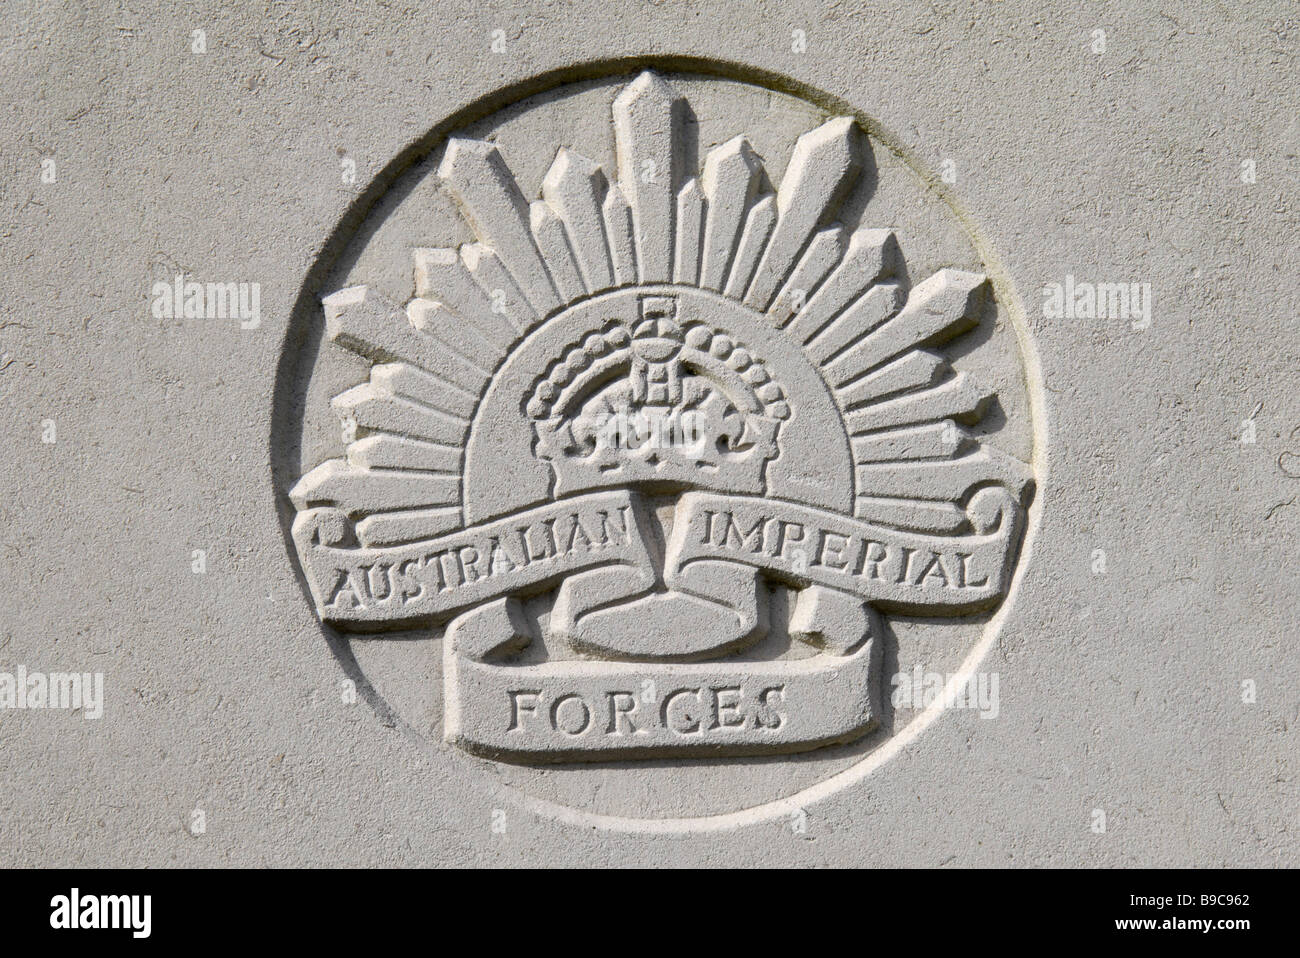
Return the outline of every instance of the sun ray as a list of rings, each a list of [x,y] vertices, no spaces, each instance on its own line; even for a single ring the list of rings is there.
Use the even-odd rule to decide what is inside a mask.
[[[711,150],[705,160],[701,181],[707,209],[699,282],[701,287],[721,292],[726,282],[733,254],[738,243],[746,214],[758,193],[763,166],[745,137],[738,136]]]
[[[475,325],[466,323],[439,302],[416,298],[408,303],[406,309],[409,322],[416,329],[436,339],[484,374],[491,374],[501,350],[481,335]],[[449,345],[455,343],[454,349]]]
[[[484,373],[450,352],[445,344],[412,326],[405,311],[366,286],[357,286],[342,290],[323,299],[327,336],[333,341],[373,362],[406,361],[427,371],[435,370],[455,385],[477,394],[488,378]]]
[[[944,268],[915,287],[901,311],[862,338],[855,348],[861,352],[853,366],[870,370],[922,343],[949,339],[974,327],[978,322],[978,312],[987,283],[984,275]]]
[[[321,504],[333,505],[350,514],[362,511],[377,512],[459,502],[460,477],[400,470],[361,470],[353,468],[343,459],[325,461],[299,480],[291,494],[294,504],[300,509]]]
[[[439,176],[458,203],[479,240],[496,251],[534,309],[541,315],[547,315],[561,304],[543,257],[533,240],[529,222],[529,206],[496,144],[452,137],[448,142],[443,160],[439,168]]]
[[[847,361],[850,357],[843,357],[831,372],[831,383],[836,387],[838,400],[842,409],[851,410],[897,393],[926,388],[936,384],[952,370],[945,358],[928,350],[915,349],[875,370],[867,371]]]
[[[390,433],[450,445],[461,445],[468,426],[468,421],[397,396],[373,382],[367,382],[345,391],[331,400],[331,405],[351,434],[359,436],[372,431]]]
[[[437,444],[402,436],[377,433],[362,438],[350,444],[347,451],[348,462],[358,468],[369,469],[394,469],[453,474],[458,475],[463,462],[463,454],[459,446]]]
[[[462,510],[457,506],[382,512],[370,515],[357,522],[355,531],[362,547],[375,548],[425,540],[459,528],[462,524]]]
[[[779,328],[785,326],[841,260],[845,252],[845,229],[837,223],[816,234],[796,267],[767,310],[768,319]]]
[[[613,107],[614,127],[620,186],[632,211],[639,282],[644,283],[671,282],[676,196],[681,151],[677,147],[681,131],[685,101],[656,73],[644,71],[616,97]]]
[[[889,527],[909,529],[936,534],[952,534],[963,528],[969,520],[964,509],[954,502],[930,501],[906,498],[895,498],[872,496],[860,496],[855,501],[855,517]]]
[[[536,245],[547,263],[551,277],[563,301],[570,302],[585,295],[586,289],[563,222],[545,202],[538,200],[530,204],[530,226]]]
[[[868,463],[856,465],[859,495],[955,501],[960,501],[969,489],[980,483],[998,481],[1019,493],[1026,480],[1023,464],[995,452],[987,446],[953,460],[928,460],[898,463]]]
[[[805,346],[806,353],[824,370],[843,356],[850,364],[854,360],[848,354],[854,352],[869,333],[898,312],[907,298],[901,283],[885,282],[873,286],[819,332]]]
[[[605,174],[597,164],[583,156],[565,148],[560,148],[543,182],[542,197],[564,222],[588,292],[592,294],[614,286],[614,276],[605,232],[602,205],[608,184]]]
[[[385,363],[371,366],[370,382],[387,389],[392,393],[466,419],[472,417],[477,401],[477,397],[423,370],[406,363]]]
[[[776,195],[769,193],[758,198],[750,209],[733,261],[724,292],[729,298],[740,299],[754,272],[763,249],[776,224],[777,212]]]
[[[674,283],[694,286],[698,279],[700,264],[700,254],[707,207],[698,178],[691,177],[679,192],[677,203],[677,233],[674,257]]]
[[[917,459],[951,458],[959,452],[965,452],[971,449],[969,435],[949,420],[883,430],[850,438],[855,462],[859,464],[878,463]]]
[[[603,217],[609,253],[614,275],[614,284],[619,287],[636,283],[637,267],[633,214],[626,198],[617,184],[613,184],[609,187],[603,206]]]
[[[514,328],[514,339],[539,322],[539,317],[500,259],[492,249],[479,242],[460,246],[460,256],[469,274],[479,286],[483,293],[491,298],[489,312],[504,317]]]
[[[424,248],[413,250],[416,296],[445,304],[463,321],[472,324],[479,333],[504,351],[517,338],[518,329],[511,326],[504,316],[494,312],[490,300],[467,268],[459,252],[452,248]]]
[[[838,117],[799,137],[777,195],[777,222],[744,300],[747,305],[761,312],[766,311],[773,296],[787,277],[816,228],[836,210],[855,181],[861,168],[861,151],[855,121],[850,117]]]
[[[981,417],[991,397],[969,374],[961,372],[939,385],[866,406],[849,412],[844,419],[851,435],[899,425],[947,418],[972,423]]]
[[[850,237],[845,254],[831,274],[808,300],[786,328],[787,333],[800,343],[806,343],[873,284],[880,279],[892,274],[893,261],[898,252],[897,241],[892,231],[860,228]]]

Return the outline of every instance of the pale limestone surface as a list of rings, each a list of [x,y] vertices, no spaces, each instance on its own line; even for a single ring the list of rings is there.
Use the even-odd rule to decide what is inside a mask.
[[[5,396],[4,555],[13,598],[0,621],[0,670],[103,672],[104,717],[54,710],[0,710],[0,744],[11,783],[0,825],[9,864],[1293,864],[1297,693],[1295,555],[1300,467],[1295,290],[1299,133],[1293,89],[1298,28],[1285,5],[1230,17],[1213,5],[1162,15],[1009,4],[950,9],[667,4],[218,12],[188,17],[146,8],[99,13],[10,4],[1,54],[14,96],[3,116],[8,262],[0,371]],[[900,311],[874,340],[892,357],[925,340],[897,376],[938,391],[916,405],[851,406],[845,461],[876,494],[816,492],[833,459],[824,426],[773,434],[811,447],[767,475],[767,497],[892,528],[994,533],[1008,505],[965,495],[992,473],[1024,497],[1023,547],[981,601],[946,609],[874,592],[853,601],[784,552],[756,572],[709,558],[713,579],[664,570],[669,599],[596,568],[551,596],[529,585],[513,599],[484,594],[444,637],[439,609],[368,637],[321,624],[293,518],[332,503],[312,531],[353,523],[361,545],[397,549],[537,505],[536,482],[589,482],[526,403],[598,309],[564,304],[618,286],[676,298],[685,327],[735,335],[772,370],[795,417],[812,402],[800,350],[836,388],[881,396],[881,381],[824,372],[867,349],[858,332]],[[686,675],[679,729],[699,711],[747,723],[740,747],[702,758],[674,743],[670,721],[625,757],[576,763],[544,743],[519,753],[482,702],[501,693],[499,655],[541,670],[558,650],[616,731]],[[771,701],[745,686],[746,672],[778,659],[826,684],[816,727],[770,749]],[[258,320],[158,317],[153,286],[181,274],[202,282],[260,284]],[[997,680],[996,709],[916,709],[890,695],[889,677],[917,670]],[[1150,316],[1056,317],[1044,286],[1149,283]],[[499,408],[463,459],[417,437],[481,413]],[[658,486],[638,521],[675,556],[690,551]],[[630,703],[591,672],[631,658],[657,691]],[[585,615],[614,596],[660,630]],[[844,315],[857,290],[836,281],[835,262],[881,282]],[[420,483],[372,481],[393,465],[429,472]],[[829,278],[800,306],[792,276]],[[516,718],[546,717],[543,697],[516,700]],[[887,333],[932,320],[947,338]],[[842,201],[833,223],[798,197]],[[489,384],[473,370],[512,354]],[[830,655],[858,664],[818,674]],[[669,177],[636,177],[646,159]]]

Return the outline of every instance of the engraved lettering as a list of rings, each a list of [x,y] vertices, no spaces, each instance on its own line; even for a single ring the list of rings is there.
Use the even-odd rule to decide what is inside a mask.
[[[918,551],[907,547],[901,547],[901,551],[903,555],[903,561],[897,579],[894,581],[898,584],[903,584],[909,582],[909,577],[912,557]]]
[[[529,549],[527,539],[527,527],[516,529],[519,542],[521,559],[518,564],[522,568],[528,566],[532,560]]]
[[[499,537],[494,536],[490,539],[488,551],[489,558],[488,567],[488,574],[492,576],[505,574],[513,571],[519,566],[501,544]]]
[[[713,519],[716,513],[712,510],[706,509],[701,512],[704,520],[703,523],[704,529],[702,538],[699,541],[703,544],[712,544],[712,538]]]
[[[401,584],[399,599],[401,603],[405,604],[422,599],[425,594],[424,585],[415,578],[412,570],[420,570],[422,561],[418,559],[408,559],[395,568],[395,573]]]
[[[624,506],[619,511],[622,525],[616,526],[610,524],[608,510],[597,510],[601,533],[599,545],[604,546],[621,546],[627,544],[630,540],[630,532],[633,527],[633,520],[630,506]]]
[[[480,561],[480,552],[475,546],[463,546],[456,551],[455,556],[462,583],[469,584],[478,580],[481,576],[475,564]]]
[[[371,598],[378,603],[387,599],[392,593],[392,586],[389,576],[390,567],[382,564],[376,564],[369,566],[361,566]],[[378,571],[378,584],[377,586],[376,571]],[[382,591],[379,589],[382,584]]]
[[[815,550],[812,564],[824,566],[831,569],[842,570],[847,567],[848,562],[843,553],[849,544],[849,540],[843,536],[823,530],[819,530],[819,541]]]
[[[691,734],[701,731],[701,723],[697,713],[689,711],[693,705],[698,707],[699,688],[687,688],[673,691],[664,697],[661,707],[661,723],[664,727],[680,734]],[[676,708],[678,697],[692,696],[692,703],[682,702],[680,708]]]
[[[534,527],[528,531],[536,533],[533,537],[534,543],[540,538],[540,545],[541,551],[529,550],[529,558],[534,561],[556,557],[558,550],[554,536],[554,519],[547,519],[540,524],[540,528]]]
[[[355,608],[363,606],[360,596],[353,585],[351,576],[348,570],[339,568],[336,572],[336,580],[324,604],[328,607]]]
[[[745,724],[745,716],[740,713],[741,695],[741,686],[715,686],[710,689],[713,696],[713,720],[711,728],[715,729],[724,728],[743,728]]]
[[[570,736],[581,736],[591,725],[591,710],[579,694],[568,694],[556,699],[550,710],[550,721],[553,729]]]
[[[534,716],[542,694],[540,690],[509,690],[507,694],[510,701],[510,721],[506,731],[522,731],[522,714],[526,713]]]
[[[571,516],[572,524],[564,551],[565,554],[573,553],[579,546],[580,541],[582,551],[591,551],[593,544],[591,537],[583,527],[579,515],[575,513]]]
[[[931,553],[930,559],[917,574],[916,584],[922,587],[927,587],[929,578],[934,578],[945,588],[950,587],[950,581],[937,553]]]
[[[792,543],[801,542],[805,536],[805,530],[803,524],[784,520],[777,520],[778,529],[775,538],[774,550],[771,554],[775,557],[784,558],[786,546]]]
[[[880,564],[888,558],[888,549],[884,544],[874,541],[867,541],[861,555],[862,566],[857,574],[864,575],[866,579],[883,580],[880,571]],[[878,553],[873,554],[873,549],[878,549]]]
[[[438,552],[427,556],[423,559],[423,569],[427,572],[432,569],[433,577],[433,591],[441,592],[448,588],[441,561],[446,552]]]
[[[609,721],[606,732],[613,735],[635,734],[638,730],[631,718],[637,707],[637,701],[635,696],[632,692],[624,691],[613,691],[607,693],[609,704]]]
[[[974,555],[967,553],[958,553],[961,571],[961,580],[967,588],[979,588],[988,585],[988,580],[987,575],[977,581],[971,578],[970,571],[970,563]]]
[[[779,698],[783,703],[785,691],[785,685],[776,685],[765,688],[759,695],[759,708],[755,717],[756,727],[775,730],[780,728],[784,724],[785,716],[771,700],[775,697]]]
[[[720,515],[722,523],[722,532],[718,545],[727,548],[754,553],[761,553],[763,549],[764,528],[768,520],[760,516],[752,525],[748,531],[743,531],[730,512],[725,512]]]

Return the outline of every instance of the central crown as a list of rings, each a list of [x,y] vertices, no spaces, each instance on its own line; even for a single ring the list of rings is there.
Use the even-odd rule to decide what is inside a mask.
[[[680,325],[675,296],[633,291],[637,297],[636,316],[630,322],[615,318],[568,349],[535,384],[525,407],[536,432],[535,455],[551,464],[557,495],[598,487],[637,484],[669,490],[694,487],[763,493],[765,464],[777,455],[777,432],[790,413],[783,388],[772,380],[764,364],[726,335],[702,323]]]

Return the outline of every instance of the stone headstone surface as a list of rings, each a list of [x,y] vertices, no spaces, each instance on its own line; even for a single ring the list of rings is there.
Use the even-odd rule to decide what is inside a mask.
[[[969,9],[788,4],[448,4],[400,13],[389,8],[5,9],[5,316],[0,324],[5,602],[0,621],[0,751],[11,782],[0,834],[14,864],[163,865],[1274,865],[1295,863],[1300,403],[1297,399],[1300,139],[1294,78],[1300,27],[1285,3],[1232,13],[1210,3],[1162,13],[1006,2]]]

